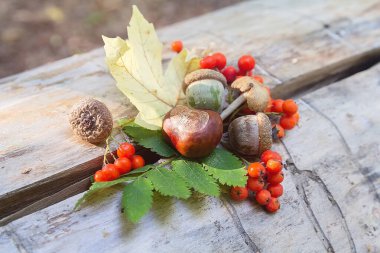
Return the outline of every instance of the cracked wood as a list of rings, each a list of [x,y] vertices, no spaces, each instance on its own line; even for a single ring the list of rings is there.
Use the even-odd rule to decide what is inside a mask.
[[[105,147],[86,144],[73,136],[68,124],[65,124],[70,107],[84,95],[98,98],[107,104],[115,118],[123,116],[134,116],[137,112],[128,101],[117,89],[104,64],[103,50],[99,49],[89,53],[72,57],[23,73],[0,80],[0,117],[1,133],[0,168],[3,173],[4,180],[0,187],[0,196],[1,218],[19,211],[26,206],[39,201],[44,208],[41,200],[90,175],[101,165],[100,160]],[[258,74],[263,74],[266,81],[272,88],[282,83],[290,87],[288,80],[303,80],[304,76],[318,79],[315,75],[322,76],[327,72],[319,73],[321,68],[343,61],[352,55],[355,60],[349,64],[364,64],[370,57],[354,58],[356,54],[369,52],[372,57],[377,56],[375,49],[379,42],[379,32],[376,28],[379,24],[379,1],[372,0],[363,2],[352,1],[346,2],[345,7],[350,10],[342,12],[338,1],[314,1],[310,4],[298,2],[290,5],[282,1],[246,2],[212,13],[173,25],[159,31],[160,37],[167,46],[172,40],[182,38],[188,48],[202,48],[208,44],[212,49],[225,52],[231,61],[235,61],[243,52],[251,53],[256,57]],[[169,47],[165,47],[164,59],[168,59],[171,55]],[[287,88],[274,93],[286,95]],[[260,20],[260,25],[251,25],[252,20]],[[293,89],[299,86],[292,85]]]

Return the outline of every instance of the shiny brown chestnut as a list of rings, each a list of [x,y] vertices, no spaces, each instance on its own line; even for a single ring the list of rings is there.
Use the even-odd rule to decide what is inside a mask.
[[[163,123],[162,131],[164,138],[172,144],[181,155],[190,158],[198,158],[207,156],[213,151],[220,142],[223,132],[223,123],[219,114],[210,110],[201,110],[193,109],[180,105],[168,112],[164,118]]]

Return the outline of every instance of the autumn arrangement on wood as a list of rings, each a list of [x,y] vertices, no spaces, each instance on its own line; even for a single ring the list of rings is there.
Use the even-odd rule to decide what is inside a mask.
[[[187,50],[182,41],[178,40],[167,46],[173,51],[173,57],[163,71],[162,54],[164,46],[159,40],[154,28],[134,6],[131,20],[128,27],[128,39],[103,37],[107,65],[119,89],[140,112],[132,119],[124,118],[117,120],[118,128],[132,140],[118,143],[117,156],[109,150],[109,142],[117,142],[111,133],[112,127],[112,116],[103,103],[93,99],[86,99],[74,107],[70,117],[70,122],[75,133],[85,140],[95,144],[105,140],[107,146],[102,169],[95,173],[92,185],[88,191],[77,203],[77,208],[96,191],[119,184],[124,184],[122,199],[123,212],[130,221],[137,222],[148,212],[152,205],[154,190],[162,195],[185,199],[190,198],[193,191],[212,196],[218,196],[226,189],[223,185],[230,187],[230,197],[238,202],[252,197],[269,212],[276,212],[280,207],[279,197],[284,193],[281,183],[285,178],[282,172],[283,164],[281,155],[271,149],[272,143],[284,137],[286,131],[296,126],[299,120],[297,104],[292,100],[272,99],[269,87],[264,84],[264,78],[253,73],[255,66],[255,58],[248,54],[241,56],[237,62],[237,66],[227,66],[227,62],[232,64],[223,53],[207,50]],[[139,155],[135,145],[143,146],[163,158],[153,164],[146,164],[143,156]]]

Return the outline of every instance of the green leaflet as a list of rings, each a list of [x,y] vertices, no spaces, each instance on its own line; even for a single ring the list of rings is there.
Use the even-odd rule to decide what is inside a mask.
[[[184,179],[190,187],[199,192],[207,195],[214,196],[219,196],[220,193],[218,185],[212,177],[208,175],[208,174],[202,166],[201,164],[195,162],[184,160],[179,160],[172,162],[172,166],[175,173],[176,173]]]
[[[244,166],[240,160],[235,156],[231,153],[224,149],[220,148],[216,148],[210,155],[202,160],[202,163],[208,166],[220,169],[221,170],[230,170],[239,169],[243,167],[245,167]]]
[[[124,122],[121,126],[124,132],[131,137],[142,146],[150,149],[154,152],[164,157],[170,157],[177,154],[175,150],[167,144],[162,136],[161,131],[157,130],[150,130],[142,127],[133,122]]]
[[[169,196],[173,196],[179,198],[186,199],[190,197],[191,193],[185,181],[173,171],[163,167],[157,167],[157,168],[148,172],[147,175],[148,179],[153,183],[154,189],[161,193],[162,195]]]
[[[202,160],[203,165],[208,172],[215,178],[219,180],[220,183],[225,184],[231,186],[242,186],[246,185],[247,180],[246,171],[241,161],[235,156],[231,153],[225,150],[220,148],[216,148],[210,155]]]
[[[215,178],[218,179],[221,184],[225,184],[229,186],[245,186],[247,182],[247,175],[246,177],[247,172],[244,168],[231,170],[223,170],[204,165],[205,169]]]
[[[153,189],[151,182],[147,179],[142,177],[138,177],[134,182],[127,185],[124,189],[122,199],[122,205],[124,209],[124,213],[131,222],[135,223],[138,221],[148,212],[152,205]]]
[[[107,182],[94,182],[89,189],[76,203],[74,207],[74,210],[77,210],[81,204],[87,200],[93,193],[101,189],[107,188],[118,184],[127,182],[132,181],[137,178],[134,176],[126,176],[128,177],[123,177],[116,180],[111,181]]]

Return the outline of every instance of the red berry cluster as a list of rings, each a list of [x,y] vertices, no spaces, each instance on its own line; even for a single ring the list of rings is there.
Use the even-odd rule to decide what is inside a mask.
[[[213,69],[219,71],[224,75],[226,79],[229,84],[236,80],[238,78],[242,76],[251,76],[256,79],[263,84],[263,77],[259,76],[252,75],[252,72],[255,66],[255,59],[250,55],[244,55],[239,58],[238,63],[238,70],[233,66],[226,66],[227,60],[223,53],[218,52],[211,55],[205,56],[200,62],[200,69]]]
[[[294,128],[297,124],[299,120],[300,116],[298,111],[298,107],[294,100],[292,99],[285,100],[279,99],[274,99],[276,100],[272,100],[272,105],[270,109],[268,110],[271,112],[280,113],[281,117],[279,122],[280,123],[275,126],[277,130],[277,137],[282,139],[285,135],[285,130],[289,130]]]
[[[239,201],[247,199],[250,191],[252,191],[258,204],[265,206],[265,209],[269,212],[276,212],[280,207],[280,203],[278,199],[283,193],[283,187],[281,183],[284,179],[284,175],[282,171],[282,157],[278,153],[271,150],[266,150],[261,156],[261,162],[256,162],[249,164],[247,168],[248,174],[248,179],[246,187],[232,187],[230,192],[233,199]]]
[[[115,160],[113,164],[106,164],[102,169],[97,171],[94,176],[94,182],[100,182],[111,181],[116,179],[120,177],[120,176],[129,172],[133,169],[136,169],[144,166],[145,162],[142,156],[138,155],[135,155],[135,148],[132,144],[128,143],[121,143],[117,150],[118,159]]]

